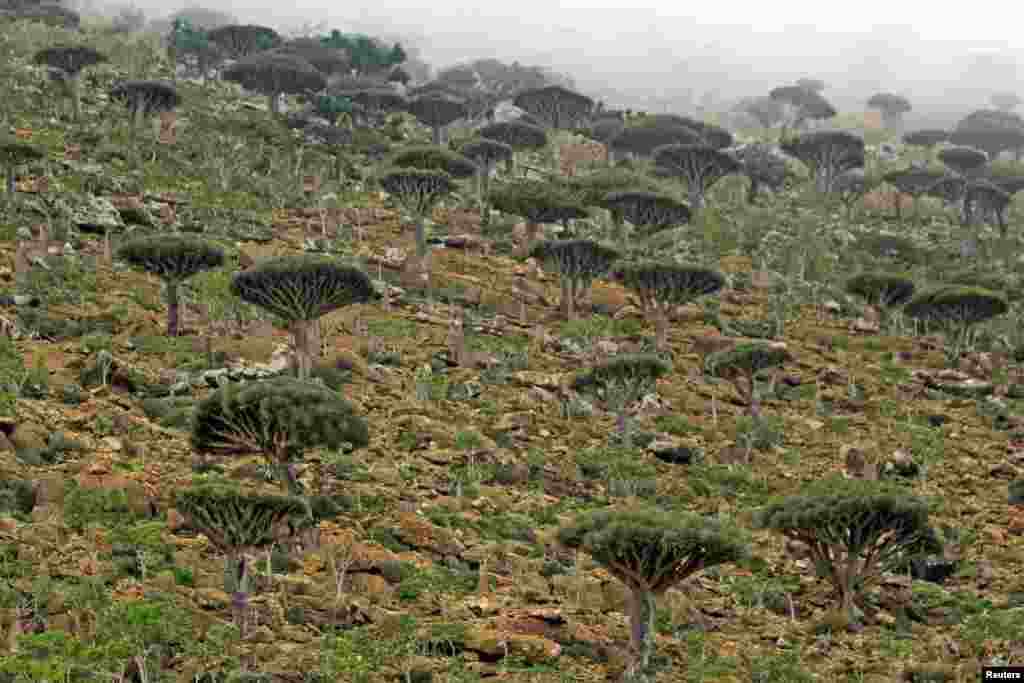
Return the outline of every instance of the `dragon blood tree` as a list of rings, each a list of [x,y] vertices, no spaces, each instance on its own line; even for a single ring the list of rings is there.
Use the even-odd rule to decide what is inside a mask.
[[[256,53],[279,47],[284,42],[277,32],[266,26],[231,24],[210,30],[205,34],[208,40],[218,46],[224,55],[231,59],[240,60]]]
[[[397,167],[383,171],[380,177],[380,186],[406,208],[416,218],[415,231],[417,257],[424,263],[428,253],[425,223],[437,202],[454,190],[455,186],[451,176],[442,170]]]
[[[884,126],[889,129],[898,130],[902,128],[903,118],[903,114],[909,112],[912,108],[908,100],[901,96],[891,93],[877,93],[867,100],[867,105],[872,108],[877,109],[881,112]]]
[[[179,287],[186,280],[201,272],[223,266],[225,259],[224,251],[215,245],[189,236],[169,234],[135,238],[123,243],[117,251],[117,257],[134,268],[156,275],[165,283],[168,303],[167,336],[176,337],[179,332]]]
[[[337,94],[348,98],[359,107],[360,113],[364,114],[371,124],[375,124],[383,119],[386,114],[405,110],[408,102],[404,96],[389,86],[381,85],[382,86],[353,90],[340,90]]]
[[[276,50],[269,50],[252,54],[239,60],[225,69],[221,75],[224,80],[236,82],[244,88],[267,96],[270,113],[276,114],[280,113],[280,95],[285,94],[310,94],[326,88],[326,81],[323,75],[310,63],[298,55]]]
[[[733,384],[748,407],[748,414],[757,420],[761,415],[759,394],[757,390],[757,376],[766,370],[778,367],[791,360],[791,355],[783,344],[753,342],[739,344],[733,348],[711,353],[705,358],[704,367],[705,373],[713,377],[724,379]]]
[[[513,158],[514,150],[510,145],[486,138],[482,138],[468,142],[461,147],[461,154],[476,164],[476,188],[482,225],[489,225],[490,212],[485,199],[489,190],[490,179],[496,165],[500,162],[507,162]]]
[[[309,379],[313,358],[319,356],[320,346],[315,323],[322,316],[341,307],[373,301],[379,297],[366,274],[354,267],[346,266],[328,258],[305,255],[295,255],[266,259],[247,269],[233,274],[230,286],[231,293],[248,303],[253,304],[287,321],[295,343],[298,375],[299,379]]]
[[[989,162],[989,156],[982,150],[967,146],[956,146],[943,149],[938,153],[938,160],[961,177],[977,175]]]
[[[750,185],[747,195],[747,203],[754,205],[758,196],[760,187],[764,185],[776,192],[783,188],[788,172],[786,163],[782,156],[774,151],[770,145],[762,143],[755,143],[732,148],[726,151],[737,160],[740,165],[740,172],[750,180]]]
[[[621,680],[625,683],[650,680],[645,676],[654,648],[654,624],[657,598],[698,572],[716,565],[741,562],[749,556],[750,536],[729,520],[719,517],[708,517],[688,511],[670,513],[659,509],[645,508],[621,510],[607,509],[586,513],[558,531],[557,539],[562,546],[587,553],[600,565],[624,584],[630,591],[629,607],[631,658]]]
[[[1024,147],[1024,128],[1016,129],[970,129],[956,130],[951,134],[949,139],[953,144],[975,148],[984,151],[992,160],[997,159],[1003,151],[1012,151]]]
[[[610,139],[608,143],[609,153],[630,155],[634,157],[649,158],[657,148],[667,145],[678,144],[701,144],[703,140],[699,133],[691,128],[678,124],[671,124],[658,125],[639,123],[641,124],[628,126]]]
[[[561,185],[546,181],[517,179],[494,189],[489,196],[491,204],[501,212],[520,216],[526,220],[526,240],[521,253],[528,254],[540,236],[542,224],[564,222],[588,216],[587,210],[570,196]]]
[[[556,271],[559,275],[561,287],[560,306],[568,321],[576,318],[576,304],[581,293],[588,287],[592,280],[605,274],[620,254],[614,250],[591,240],[577,239],[578,240],[543,241],[534,245],[530,252],[530,256],[538,260],[545,269]]]
[[[440,93],[435,93],[413,98],[409,101],[407,109],[415,118],[432,129],[432,140],[435,145],[444,144],[446,127],[456,121],[467,116],[468,112],[466,105],[461,99]]]
[[[393,168],[413,168],[443,172],[455,179],[463,180],[473,177],[477,174],[478,168],[474,162],[460,153],[439,145],[418,145],[401,149],[387,159],[386,166]]]
[[[248,555],[258,549],[275,543],[293,520],[299,521],[311,515],[308,503],[301,498],[280,496],[247,494],[222,486],[207,485],[180,490],[175,495],[175,508],[184,518],[191,528],[205,535],[215,547],[226,555],[225,588],[233,592],[232,603],[233,620],[243,638],[246,634],[249,585]]]
[[[655,114],[645,116],[641,125],[658,128],[663,127],[669,128],[676,127],[687,128],[697,133],[700,138],[699,143],[708,145],[718,149],[723,149],[732,146],[734,141],[732,134],[720,127],[691,117],[674,114]]]
[[[786,122],[796,129],[800,129],[804,122],[810,120],[822,120],[830,118],[837,114],[836,109],[822,96],[817,92],[795,85],[778,87],[770,91],[769,98],[783,105],[787,110],[782,137],[785,137]]]
[[[277,377],[267,380],[223,385],[198,404],[192,419],[191,446],[197,453],[223,455],[262,454],[277,473],[284,488],[295,496],[302,492],[302,487],[296,476],[294,462],[301,459],[304,451],[314,448],[339,449],[345,447],[362,448],[370,442],[367,423],[354,412],[354,407],[336,392],[322,385],[289,377]]]
[[[1006,213],[1012,200],[1012,195],[993,182],[979,178],[968,183],[965,190],[964,199],[964,221],[966,226],[972,224],[976,218],[983,219],[990,216],[994,217],[1000,229],[1001,236],[1005,239],[1008,231],[1008,226],[1006,220]]]
[[[927,193],[933,186],[944,178],[946,174],[936,170],[910,168],[887,173],[883,177],[884,181],[896,187],[901,193],[911,195],[915,216],[918,211],[918,198]],[[895,208],[898,220],[902,219],[901,202],[895,201]]]
[[[134,141],[136,132],[142,125],[146,117],[160,113],[173,111],[180,103],[180,97],[174,85],[168,81],[150,80],[131,80],[118,83],[111,89],[109,96],[111,100],[122,102],[126,107],[132,117],[130,129],[131,140]]]
[[[741,171],[739,163],[731,156],[708,145],[689,145],[673,144],[657,148],[653,154],[655,163],[666,175],[683,179],[686,183],[691,211],[698,212],[704,207],[706,195],[710,188],[725,176]]]
[[[45,158],[45,152],[40,148],[29,143],[18,140],[12,136],[0,136],[0,163],[6,172],[6,193],[9,199],[13,199],[14,195],[17,190],[16,183],[16,171],[19,166],[27,163]]]
[[[629,191],[609,193],[601,205],[611,212],[613,221],[620,232],[623,219],[636,229],[639,237],[644,238],[662,230],[684,224],[689,222],[692,215],[688,205],[668,195],[652,192]]]
[[[645,312],[654,322],[656,333],[656,348],[660,351],[667,349],[669,311],[674,308],[693,302],[703,296],[715,293],[725,287],[725,277],[719,272],[702,267],[667,263],[632,263],[617,267],[612,278],[639,295]]]
[[[905,305],[904,312],[908,316],[939,328],[945,333],[947,341],[945,350],[947,361],[957,368],[961,354],[969,346],[971,329],[978,324],[1006,313],[1009,307],[1005,298],[994,292],[982,288],[956,285],[946,285],[918,294]]]
[[[305,39],[300,41],[294,41],[283,45],[276,50],[281,53],[294,55],[308,62],[325,77],[346,74],[350,71],[351,63],[348,53],[344,50],[322,46],[314,39]]]
[[[912,495],[904,488],[877,481],[833,477],[813,484],[807,492],[773,502],[759,512],[758,526],[778,532],[790,539],[806,544],[818,571],[832,582],[841,609],[851,621],[855,621],[855,607],[871,587],[881,580],[883,572],[904,569],[910,557],[941,551],[939,541],[929,523],[929,508],[926,502]]]
[[[514,98],[513,104],[551,128],[558,129],[566,129],[578,127],[589,119],[594,107],[594,101],[589,97],[557,85],[551,85],[522,91]]]
[[[517,154],[530,150],[543,149],[547,144],[547,135],[543,128],[518,121],[509,121],[489,124],[480,129],[481,138],[493,140],[510,146]],[[506,161],[506,172],[512,173],[515,163],[514,155]]]
[[[826,193],[833,191],[833,182],[836,177],[850,169],[864,166],[864,155],[865,147],[863,139],[845,131],[824,131],[807,132],[781,144],[781,149],[801,161],[811,172],[815,180],[817,192]]]
[[[628,444],[631,436],[628,430],[627,413],[629,408],[647,393],[655,389],[657,379],[667,375],[672,369],[670,363],[654,354],[641,353],[637,354],[619,354],[603,361],[574,378],[572,388],[577,391],[588,391],[595,394],[617,418],[617,432]]]
[[[68,87],[68,92],[71,96],[73,120],[77,121],[80,116],[80,74],[83,69],[107,61],[105,56],[93,49],[86,46],[56,46],[41,50],[34,55],[34,62],[56,70]]]
[[[875,272],[866,272],[856,275],[845,282],[845,289],[848,293],[861,298],[869,305],[878,311],[881,323],[884,328],[888,314],[890,308],[901,306],[911,299],[915,290],[915,283],[904,275]]]
[[[586,134],[592,139],[607,144],[613,137],[624,130],[626,124],[619,117],[603,117],[593,122]]]
[[[940,129],[922,129],[905,133],[902,138],[904,144],[922,147],[929,150],[944,142],[948,141],[951,133],[949,131]]]
[[[783,122],[786,116],[786,109],[783,103],[768,96],[752,97],[744,103],[740,110],[753,116],[763,128],[770,128],[781,122]]]

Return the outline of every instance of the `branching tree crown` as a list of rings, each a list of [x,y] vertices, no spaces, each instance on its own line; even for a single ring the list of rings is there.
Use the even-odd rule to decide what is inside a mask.
[[[478,170],[476,164],[464,155],[439,145],[422,145],[404,148],[391,157],[388,163],[389,167],[402,168],[411,168],[443,171],[453,178],[463,179],[473,176]]]
[[[653,154],[656,165],[672,176],[683,178],[687,185],[691,210],[698,211],[704,206],[706,194],[711,187],[724,177],[740,171],[740,165],[733,157],[708,145],[682,145],[674,144],[657,148]]]
[[[619,218],[627,221],[640,231],[641,236],[648,236],[660,230],[689,222],[692,214],[688,206],[675,198],[661,193],[638,191],[628,191],[624,192],[614,192],[605,196],[602,206]]]
[[[508,145],[518,151],[522,150],[543,148],[547,143],[547,134],[542,128],[518,121],[509,121],[490,124],[480,129],[481,137],[498,141]]]
[[[586,552],[599,564],[628,587],[631,593],[629,610],[633,656],[626,672],[627,680],[643,675],[648,666],[653,649],[655,598],[703,569],[722,564],[739,562],[749,557],[750,537],[728,519],[707,517],[692,512],[670,513],[655,509],[640,508],[629,510],[602,510],[579,516],[573,523],[559,530],[558,541],[565,547]]]
[[[41,50],[35,54],[34,59],[35,63],[48,66],[52,69],[57,69],[68,85],[72,101],[73,116],[76,121],[80,115],[80,90],[79,75],[84,68],[107,61],[106,57],[92,48],[85,46],[56,46]]]
[[[563,310],[568,320],[576,318],[574,305],[579,294],[589,285],[592,280],[603,275],[620,256],[616,250],[593,241],[583,239],[577,240],[543,241],[533,246],[530,255],[540,261],[545,268],[558,272],[561,284],[561,302]]]
[[[133,267],[158,276],[165,282],[167,288],[168,306],[167,336],[178,336],[179,326],[179,285],[187,279],[201,272],[223,266],[225,258],[223,250],[214,244],[190,237],[178,235],[156,235],[132,239],[119,246],[117,257]]]
[[[132,117],[130,133],[134,136],[146,117],[162,112],[168,112],[173,110],[180,104],[180,97],[175,86],[171,82],[156,80],[132,80],[118,83],[111,89],[109,96],[111,100],[122,102],[127,108]]]
[[[1005,298],[997,293],[981,288],[952,285],[946,285],[918,294],[904,306],[904,312],[909,316],[934,325],[947,332],[947,358],[954,366],[958,364],[961,353],[969,341],[968,334],[971,327],[975,325],[1006,313],[1009,307]]]
[[[943,148],[937,155],[941,162],[961,176],[971,175],[986,165],[989,160],[988,155],[983,150],[965,146]]]
[[[45,152],[40,148],[30,143],[16,139],[12,137],[2,136],[0,140],[0,162],[6,171],[6,193],[10,196],[16,192],[16,170],[19,165],[45,158]]]
[[[383,170],[379,177],[380,186],[416,216],[416,235],[417,255],[421,260],[427,256],[426,230],[425,221],[431,214],[433,207],[445,196],[455,190],[455,185],[450,175],[442,170],[398,167]]]
[[[251,25],[233,24],[212,29],[207,32],[207,38],[220,47],[224,54],[231,59],[241,59],[258,52],[278,47],[284,42],[281,36],[271,28],[257,25]]]
[[[439,94],[431,94],[413,98],[408,104],[408,111],[422,123],[432,129],[433,143],[437,145],[444,144],[443,133],[445,127],[468,115],[468,109],[462,100],[449,95]]]
[[[283,483],[291,493],[299,493],[301,488],[289,463],[301,457],[304,451],[314,448],[340,449],[344,447],[365,447],[369,442],[369,432],[365,421],[355,414],[353,406],[335,392],[319,384],[287,377],[243,383],[229,383],[222,386],[198,404],[192,422],[191,445],[198,452],[225,455],[260,453],[277,469]]]
[[[937,129],[924,129],[910,132],[903,135],[903,140],[905,144],[924,147],[929,149],[949,140],[950,132],[945,130]]]
[[[380,298],[366,274],[356,268],[340,264],[330,259],[305,255],[269,258],[244,271],[237,272],[232,278],[230,288],[232,294],[287,321],[295,338],[299,378],[308,378],[313,357],[319,354],[319,349],[314,347],[315,338],[310,334],[313,321],[332,311],[345,306],[372,301]]]
[[[912,108],[908,100],[901,96],[891,93],[878,93],[869,98],[867,104],[869,107],[876,108],[882,112],[883,120],[887,127],[893,127],[901,124],[903,114],[909,112]]]
[[[760,403],[756,388],[756,377],[763,371],[780,366],[792,359],[791,355],[784,345],[759,342],[740,343],[732,348],[712,353],[705,358],[704,369],[709,376],[725,379],[733,384],[748,404],[752,416],[756,417],[760,416]]]
[[[902,489],[876,481],[844,479],[836,477],[820,482],[805,494],[789,497],[770,504],[759,513],[758,522],[761,527],[774,530],[789,538],[806,544],[816,565],[832,582],[843,611],[853,620],[855,606],[866,590],[879,581],[883,572],[901,568],[909,556],[942,551],[936,535],[929,525],[929,505]]]
[[[588,120],[595,104],[591,98],[558,85],[551,85],[540,88],[522,91],[514,99],[514,104],[551,128],[566,129],[579,126]]]
[[[658,147],[673,144],[681,144],[694,145],[701,144],[703,140],[699,132],[682,125],[641,125],[628,126],[610,139],[608,143],[611,150],[617,153],[623,153],[635,155],[639,157],[650,157]]]
[[[652,316],[656,329],[656,341],[658,350],[665,349],[667,345],[668,315],[672,308],[690,303],[703,296],[717,292],[725,286],[726,280],[722,274],[714,270],[698,266],[669,263],[639,262],[618,266],[612,278],[639,295],[646,311]]]
[[[864,166],[864,156],[865,144],[861,137],[845,131],[813,131],[784,142],[781,146],[784,151],[804,163],[812,173],[819,192],[826,193],[832,191],[832,185],[835,178],[849,169]]]
[[[226,80],[237,82],[244,88],[267,95],[269,110],[276,115],[280,111],[279,98],[281,94],[309,94],[322,90],[327,86],[324,76],[311,64],[300,56],[276,50],[272,50],[254,54],[239,60],[224,70],[222,77]]]
[[[309,505],[301,498],[263,495],[246,495],[226,487],[214,485],[205,485],[186,489],[175,494],[175,508],[184,518],[190,527],[204,534],[216,548],[227,555],[225,578],[232,575],[235,579],[224,586],[235,593],[232,603],[233,617],[243,636],[246,631],[245,614],[248,606],[249,572],[246,553],[272,544],[279,540],[281,528],[310,517]]]

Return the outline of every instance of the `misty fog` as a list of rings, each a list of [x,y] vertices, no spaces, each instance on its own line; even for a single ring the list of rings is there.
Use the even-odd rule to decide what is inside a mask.
[[[386,0],[360,6],[305,0],[288,3],[285,13],[279,4],[248,4],[207,1],[166,5],[150,0],[136,3],[151,19],[166,16],[192,3],[232,13],[241,21],[266,24],[286,32],[319,25],[373,35],[411,47],[435,69],[482,57],[546,67],[572,77],[579,90],[612,106],[644,108],[653,111],[693,111],[698,104],[720,111],[742,96],[765,95],[771,88],[809,76],[827,82],[826,96],[841,111],[862,111],[869,96],[883,90],[906,96],[915,108],[904,118],[909,126],[947,126],[973,109],[984,107],[993,91],[1018,89],[1024,51],[1014,46],[1011,15],[999,22],[975,3],[969,16],[942,17],[917,6],[861,3],[846,10],[807,3],[765,4],[759,9],[747,4],[722,3],[702,10],[700,17],[678,16],[687,11],[674,2],[628,10],[600,9],[600,3],[542,3],[525,0],[478,9],[436,2],[416,9],[389,7]],[[121,6],[85,1],[83,7],[115,11]]]

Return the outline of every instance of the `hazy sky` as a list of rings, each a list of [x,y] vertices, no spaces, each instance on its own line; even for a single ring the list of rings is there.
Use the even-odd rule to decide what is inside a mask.
[[[319,0],[232,0],[180,0],[172,6],[152,0],[136,0],[159,15],[191,3],[228,10],[243,20],[285,28],[326,20],[329,27],[406,38],[435,68],[485,56],[543,66],[574,76],[582,91],[604,89],[662,97],[690,88],[698,95],[712,90],[726,98],[755,94],[803,76],[819,77],[831,85],[826,94],[838,105],[844,96],[859,101],[882,88],[913,98],[946,98],[958,106],[977,107],[992,89],[1011,89],[1024,95],[1024,68],[1015,74],[1012,62],[1024,63],[1024,42],[1017,37],[1024,10],[1004,0],[976,0],[959,10],[893,0],[856,0],[846,3],[794,0],[779,3],[722,1],[700,3],[700,17],[693,16],[694,4],[676,0],[616,2],[601,0],[512,0],[508,2],[466,3],[462,0],[376,0],[366,3]],[[1011,63],[1010,69],[975,69],[965,78],[965,66],[974,55],[993,54]]]

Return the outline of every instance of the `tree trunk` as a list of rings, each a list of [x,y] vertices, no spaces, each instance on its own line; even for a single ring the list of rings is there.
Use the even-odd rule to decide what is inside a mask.
[[[443,144],[443,127],[439,126],[432,126],[432,140],[433,144],[438,145]]]
[[[747,203],[750,205],[755,205],[758,193],[759,187],[759,183],[756,178],[750,177],[750,186],[747,195]]]
[[[654,629],[655,605],[654,594],[648,591],[633,586],[630,598],[630,624],[631,646],[633,658],[627,667],[622,678],[623,683],[633,683],[646,680],[645,674],[650,664],[650,658],[653,651],[653,641],[652,634]]]
[[[650,311],[655,326],[656,336],[655,349],[660,352],[667,349],[668,343],[667,339],[669,323],[667,312],[663,306],[657,304],[652,306]]]
[[[310,334],[311,321],[296,320],[290,325],[295,348],[296,368],[298,380],[308,380],[311,374],[312,360],[310,345],[313,335]]]
[[[179,314],[180,310],[178,282],[169,279],[166,283],[168,309],[167,336],[172,337],[178,336],[179,332]]]
[[[279,93],[276,92],[268,95],[268,107],[270,112],[275,115],[280,113],[280,104]]]
[[[7,166],[6,181],[6,194],[12,198],[16,190],[16,186],[15,182],[16,178],[16,166],[12,164]]]
[[[533,246],[538,240],[540,234],[541,228],[540,224],[527,221],[525,225],[525,231],[526,233],[525,242],[522,249],[521,255],[528,256]]]
[[[231,610],[234,623],[238,626],[241,638],[245,638],[247,633],[246,622],[248,603],[248,571],[246,558],[241,553],[230,553],[227,559],[227,580],[230,576],[231,582],[226,581],[226,587],[232,590]]]
[[[427,252],[427,247],[425,231],[425,220],[421,217],[417,217],[415,224],[415,236],[417,255],[421,260],[425,259]]]
[[[691,188],[688,193],[691,211],[695,216],[703,207],[704,201],[703,193],[698,189]]]
[[[563,275],[560,280],[561,290],[560,307],[567,320],[571,321],[574,317],[573,298],[573,283],[572,278]]]
[[[76,122],[80,119],[81,102],[80,101],[80,83],[79,74],[70,74],[67,78],[67,82],[72,102],[72,120]]]

